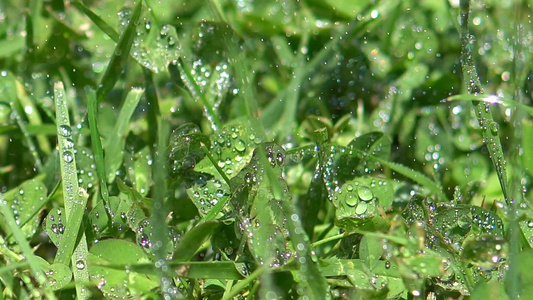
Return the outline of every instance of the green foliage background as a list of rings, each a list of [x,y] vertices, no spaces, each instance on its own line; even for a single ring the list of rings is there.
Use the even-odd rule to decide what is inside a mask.
[[[1,1],[0,6],[0,282],[1,298],[192,298],[419,299],[461,298],[498,299],[525,297],[529,292],[533,220],[530,189],[533,172],[533,124],[531,116],[531,54],[533,50],[531,24],[531,1],[354,1],[332,0],[285,1],[231,0],[193,1],[77,1]]]

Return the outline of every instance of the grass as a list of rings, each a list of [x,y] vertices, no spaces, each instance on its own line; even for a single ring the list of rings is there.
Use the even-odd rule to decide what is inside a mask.
[[[10,1],[0,4],[0,215],[0,289],[2,298],[261,299],[265,298],[350,299],[514,299],[526,297],[531,291],[533,220],[531,190],[533,171],[531,61],[530,3],[482,1],[260,1],[91,1],[49,2],[38,0],[27,3]]]

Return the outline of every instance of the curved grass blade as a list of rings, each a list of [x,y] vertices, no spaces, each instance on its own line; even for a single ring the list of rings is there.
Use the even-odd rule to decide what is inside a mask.
[[[136,32],[136,28],[141,14],[142,4],[142,0],[140,0],[137,4],[131,19],[129,23],[120,38],[116,46],[112,57],[100,82],[97,93],[97,98],[98,102],[101,102],[116,83],[121,73],[126,60],[129,56],[130,51]]]
[[[119,35],[113,28],[97,15],[94,13],[81,2],[77,0],[73,0],[75,1],[71,2],[74,6],[84,13],[99,28],[114,41],[118,43],[119,41],[120,36]]]
[[[405,176],[427,188],[432,192],[438,197],[445,201],[450,201],[447,197],[443,192],[437,185],[437,184],[425,175],[421,173],[400,164],[388,161],[372,155],[365,153],[358,149],[354,148],[354,153],[358,154],[362,158],[368,158],[374,160],[396,172],[404,176]]]
[[[451,101],[473,101],[471,102],[477,101],[484,102],[490,104],[501,104],[510,107],[516,107],[521,109],[527,112],[528,114],[533,115],[533,107],[528,106],[515,100],[495,95],[489,95],[487,96],[483,95],[461,94],[454,95],[445,99]]]
[[[201,90],[199,86],[191,72],[191,70],[181,57],[179,57],[177,65],[180,71],[180,74],[182,74],[181,79],[185,82],[187,87],[194,99],[199,100],[203,104],[205,112],[213,130],[218,130],[222,124],[211,104],[207,99],[204,94]]]
[[[71,138],[72,133],[70,125],[69,114],[66,101],[66,97],[64,88],[62,82],[57,82],[54,86],[54,94],[56,109],[56,116],[61,172],[61,176],[63,184],[63,191],[67,221],[64,234],[54,262],[69,265],[71,260],[74,266],[73,270],[76,286],[76,292],[79,299],[85,299],[90,298],[90,291],[84,287],[89,280],[89,274],[87,268],[87,258],[88,252],[86,239],[84,233],[78,237],[88,197],[85,191],[79,189],[78,185],[77,170],[74,153],[74,143]]]
[[[105,143],[104,149],[106,150],[104,160],[107,172],[107,181],[112,182],[116,176],[116,172],[120,167],[123,161],[125,140],[125,135],[127,131],[129,123],[134,112],[144,91],[143,89],[136,88],[132,88],[132,90],[128,93],[120,112],[112,132],[109,136]]]
[[[95,91],[92,89],[87,90],[88,104],[88,120],[90,129],[91,137],[91,142],[95,160],[96,166],[97,176],[100,183],[100,189],[101,195],[105,205],[108,206],[108,199],[109,195],[107,185],[105,167],[104,155],[99,132],[97,124],[97,100]]]
[[[186,233],[181,239],[174,252],[174,260],[181,261],[189,261],[204,242],[213,235],[214,231],[220,224],[218,221],[214,220],[215,221],[210,221],[201,223],[196,226]]]
[[[509,191],[507,180],[506,163],[500,139],[498,133],[498,126],[493,117],[490,109],[490,105],[484,102],[479,102],[474,105],[479,124],[481,128],[483,140],[488,149],[489,155],[494,166],[505,198],[507,203],[510,204]],[[470,0],[460,0],[460,13],[461,35],[462,44],[461,49],[461,65],[464,78],[469,94],[476,96],[484,93],[482,87],[473,58],[473,52],[475,37],[469,33],[469,26]]]

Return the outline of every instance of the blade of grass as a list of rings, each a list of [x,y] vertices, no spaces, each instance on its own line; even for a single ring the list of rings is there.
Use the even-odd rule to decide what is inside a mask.
[[[199,224],[186,233],[182,238],[179,243],[174,252],[175,253],[173,259],[179,261],[189,261],[204,242],[209,239],[215,230],[220,224],[218,221],[211,221],[205,222]]]
[[[483,95],[461,94],[456,94],[445,99],[451,101],[479,101],[484,102],[490,104],[501,104],[506,106],[515,108],[519,108],[531,115],[533,115],[533,108],[515,100],[495,95],[486,95],[488,96]]]
[[[266,141],[267,139],[264,127],[259,118],[258,117],[258,105],[256,99],[255,91],[252,85],[253,77],[249,74],[253,74],[244,53],[240,48],[237,43],[234,42],[228,34],[224,34],[222,38],[227,48],[229,61],[233,68],[237,85],[240,91],[241,106],[244,107],[244,113],[249,120],[254,132],[261,140]],[[228,24],[219,3],[215,0],[209,1],[211,12],[216,21],[223,22],[231,29],[232,33],[236,34],[234,29]]]
[[[211,124],[212,129],[216,131],[220,128],[222,124],[211,104],[207,99],[194,78],[192,74],[191,70],[181,57],[178,60],[178,67],[180,71],[181,78],[185,83],[188,89],[195,100],[199,101],[203,104],[208,120]]]
[[[243,275],[237,270],[242,270],[245,264],[231,261],[192,261],[190,262],[168,261],[168,268],[173,268],[175,272],[179,277],[195,279],[216,279],[239,280],[243,279]],[[98,264],[96,265],[111,269],[118,270],[130,269],[131,271],[148,275],[157,275],[159,271],[153,264],[144,263],[146,264],[121,265],[115,264]]]
[[[88,253],[86,240],[84,232],[78,240],[78,237],[83,217],[86,207],[88,196],[85,191],[79,189],[78,185],[77,170],[75,158],[73,151],[73,142],[70,138],[71,134],[70,120],[66,100],[65,91],[62,82],[57,82],[54,86],[54,94],[56,109],[56,119],[57,125],[61,175],[63,186],[63,193],[67,220],[62,240],[55,258],[55,263],[61,263],[68,266],[71,260],[74,267],[72,269],[76,285],[76,292],[79,299],[85,299],[90,298],[90,291],[84,287],[89,280],[89,274],[87,268],[87,257]]]
[[[4,217],[10,230],[27,261],[29,265],[33,276],[40,286],[44,287],[45,295],[51,299],[55,299],[54,294],[50,291],[49,287],[49,283],[44,273],[40,266],[39,262],[36,258],[30,246],[23,233],[17,224],[12,213],[11,209],[8,205],[7,201],[4,199],[4,195],[0,192],[0,212]]]
[[[104,164],[107,170],[107,177],[103,177],[109,182],[112,182],[116,176],[116,172],[120,167],[122,163],[124,154],[123,150],[125,142],[125,135],[128,129],[129,123],[144,91],[143,89],[136,88],[132,88],[125,100],[118,117],[112,132],[107,139],[104,146],[105,151]]]
[[[43,165],[36,147],[34,142],[28,131],[27,131],[25,122],[23,121],[21,116],[18,112],[16,107],[13,102],[11,102],[12,114],[13,115],[18,126],[24,138],[29,150],[33,157],[35,161],[35,166],[39,172],[41,169],[42,171]]]
[[[105,166],[104,155],[102,145],[98,128],[97,123],[97,103],[96,92],[92,89],[87,89],[88,107],[88,119],[91,135],[91,142],[95,161],[96,165],[97,177],[100,184],[100,190],[102,198],[104,202],[105,207],[108,207],[108,199],[109,195],[107,186]]]
[[[507,204],[510,204],[509,192],[507,178],[506,163],[497,129],[498,125],[494,120],[489,104],[482,102],[474,103],[474,108],[481,128],[483,140],[488,150],[490,158],[495,168]],[[469,27],[470,0],[460,0],[460,13],[461,37],[462,43],[461,50],[461,65],[463,73],[463,79],[466,85],[469,94],[477,96],[484,93],[482,87],[473,58],[474,36],[470,34]]]
[[[153,208],[152,221],[154,228],[154,244],[160,246],[155,250],[156,262],[155,266],[159,271],[160,286],[164,297],[170,299],[172,292],[172,285],[173,281],[169,272],[166,259],[166,246],[168,243],[168,230],[165,222],[167,215],[165,207],[165,199],[167,192],[167,150],[170,131],[170,125],[167,119],[161,119],[158,125],[158,135],[157,148],[153,171],[154,185],[153,200]]]
[[[118,43],[120,38],[119,34],[108,24],[102,19],[88,8],[81,2],[77,0],[75,0],[71,2],[71,3],[88,17],[92,22],[114,41]]]
[[[254,272],[244,279],[239,281],[229,292],[224,293],[223,298],[221,299],[226,300],[231,299],[236,296],[244,289],[256,279],[262,275],[267,269],[265,266],[260,266],[262,267],[257,268]]]
[[[384,166],[389,168],[394,171],[404,176],[409,178],[415,182],[427,188],[432,192],[438,197],[445,201],[450,201],[447,197],[443,192],[437,185],[437,184],[425,175],[419,172],[397,163],[391,162],[369,154],[362,151],[354,148],[355,153],[362,159],[370,159],[374,160]]]
[[[137,4],[130,20],[126,28],[120,37],[119,41],[116,46],[112,57],[99,84],[97,92],[97,99],[99,103],[104,99],[108,92],[113,88],[121,73],[126,61],[129,56],[131,48],[136,32],[136,28],[141,14],[142,4],[142,0],[140,0]]]

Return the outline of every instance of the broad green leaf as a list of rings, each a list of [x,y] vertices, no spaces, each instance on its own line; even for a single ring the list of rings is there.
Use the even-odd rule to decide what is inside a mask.
[[[389,137],[380,132],[371,132],[352,140],[346,149],[346,153],[341,157],[339,165],[339,174],[348,180],[353,178],[354,175],[367,173],[374,171],[380,167],[380,163],[376,160],[368,159],[365,155],[370,155],[385,160],[389,160],[391,144]],[[362,153],[366,154],[362,156],[358,154]]]
[[[75,153],[76,161],[78,172],[78,180],[79,186],[84,188],[88,190],[92,189],[98,182],[97,177],[94,157],[91,150],[87,148],[83,147],[77,147]]]
[[[474,181],[482,181],[486,179],[488,175],[489,169],[489,164],[485,158],[481,154],[475,153],[471,153],[466,155],[460,156],[455,158],[451,167],[451,174],[454,179],[457,183],[461,185],[465,185],[469,182]]]
[[[201,215],[207,215],[217,204],[224,205],[220,208],[221,214],[214,215],[218,218],[227,218],[231,217],[231,207],[225,205],[229,198],[230,192],[229,186],[224,177],[231,179],[235,176],[250,162],[254,148],[261,142],[260,138],[250,132],[250,125],[246,122],[240,122],[238,121],[229,123],[220,130],[211,135],[209,152],[213,161],[208,157],[205,157],[196,163],[192,176],[186,180],[187,193],[192,201],[197,207]],[[199,150],[194,150],[197,144],[202,142],[201,136],[196,137],[201,139],[193,142],[192,146],[194,151],[191,155],[193,157],[200,156]],[[178,147],[176,151],[186,151]]]
[[[471,299],[476,300],[508,300],[509,296],[506,293],[504,285],[500,281],[493,279],[487,282],[483,281],[479,281],[472,292]]]
[[[44,228],[46,232],[50,239],[56,247],[59,247],[65,230],[66,220],[64,210],[65,209],[58,207],[51,209],[46,217],[44,221]]]
[[[381,257],[383,253],[383,246],[381,241],[378,237],[364,235],[359,245],[359,256],[366,264],[370,270],[373,270],[377,262]]]
[[[99,201],[89,214],[88,219],[89,225],[95,238],[99,239],[104,236],[116,235],[128,229],[127,219],[127,215],[133,203],[128,199],[120,198],[116,196],[109,197],[107,207],[106,206],[103,201]],[[108,217],[111,216],[111,221]]]
[[[444,266],[442,261],[442,257],[436,254],[432,253],[428,253],[424,254],[418,254],[411,257],[404,258],[403,262],[407,264],[411,271],[415,272],[421,276],[428,277],[436,277],[442,275],[444,272]]]
[[[47,202],[46,188],[42,182],[35,180],[26,181],[18,187],[12,197],[6,199],[13,212],[13,215],[17,224],[25,224],[21,229],[24,234],[27,238],[31,238],[35,234],[39,224],[39,218],[35,217]],[[5,219],[0,223],[4,229],[6,229]]]
[[[106,295],[116,297],[123,297],[137,295],[142,295],[159,285],[155,276],[152,280],[151,276],[127,270],[127,266],[150,261],[140,246],[125,240],[111,239],[101,241],[93,246],[90,251],[89,260],[89,268],[91,281]],[[117,270],[105,265],[124,265],[121,269]]]
[[[161,24],[154,18],[150,11],[144,9],[139,19],[143,21],[136,22],[136,33],[131,46],[131,56],[144,67],[156,73],[166,71],[168,64],[172,61],[177,59],[180,55],[180,50],[181,46],[177,35],[175,27],[169,24]],[[119,13],[119,21],[120,29],[125,33],[131,17],[134,12],[131,8],[124,8]]]
[[[503,257],[505,240],[500,236],[489,234],[483,234],[475,237],[467,238],[463,244],[463,249],[461,252],[461,256],[475,266],[487,269],[496,268]]]
[[[172,131],[169,143],[169,150],[170,176],[173,177],[181,176],[195,168],[196,164],[206,156],[205,150],[202,148],[202,144],[209,148],[211,144],[209,137],[201,133],[199,129],[196,125],[188,123],[181,126]]]
[[[388,209],[392,203],[393,195],[392,185],[387,181],[379,178],[367,177],[361,177],[355,180],[346,182],[337,193],[333,196],[333,204],[336,208],[335,218],[337,224],[349,231],[353,230],[367,222],[379,214],[378,207],[383,207],[383,209]]]
[[[47,278],[50,285],[53,290],[60,290],[70,283],[72,279],[72,273],[70,269],[67,265],[57,263],[51,264],[42,258],[38,256],[36,256]]]
[[[147,218],[140,221],[137,226],[134,230],[136,233],[136,240],[137,244],[141,246],[144,251],[151,256],[155,256],[158,250],[156,238],[156,230],[154,226],[152,218]],[[178,243],[180,239],[180,235],[174,228],[170,227],[165,231],[167,231],[166,242],[166,247],[164,250],[166,260],[171,260],[176,252],[176,248]]]

